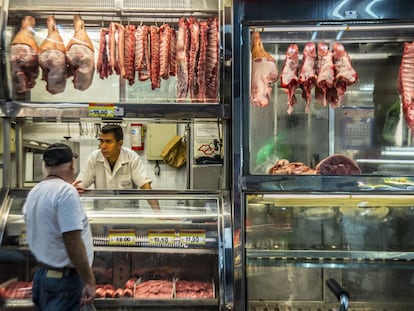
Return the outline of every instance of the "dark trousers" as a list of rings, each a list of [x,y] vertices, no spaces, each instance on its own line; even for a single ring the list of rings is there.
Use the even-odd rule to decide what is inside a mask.
[[[37,310],[42,311],[80,311],[80,302],[84,285],[84,284],[79,275],[73,268],[59,269],[54,270],[47,267],[41,266],[35,273],[33,281],[32,298]]]

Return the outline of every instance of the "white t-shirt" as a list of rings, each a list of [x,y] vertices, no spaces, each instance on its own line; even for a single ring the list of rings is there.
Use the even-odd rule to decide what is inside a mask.
[[[122,146],[118,159],[112,171],[111,170],[109,162],[102,154],[100,150],[93,151],[88,158],[86,165],[82,170],[76,179],[81,181],[81,186],[87,188],[94,183],[95,189],[132,189],[137,187],[139,188],[143,185],[151,181],[146,175],[144,164],[139,156],[134,151]]]
[[[93,259],[93,245],[92,236],[86,213],[81,203],[79,195],[75,187],[59,178],[45,180],[36,185],[29,193],[23,207],[23,213],[26,224],[26,232],[28,244],[31,251],[39,262],[55,267],[60,267],[73,266],[68,256],[64,243],[62,234],[69,231],[82,230],[82,237],[87,253],[89,264],[92,265]]]

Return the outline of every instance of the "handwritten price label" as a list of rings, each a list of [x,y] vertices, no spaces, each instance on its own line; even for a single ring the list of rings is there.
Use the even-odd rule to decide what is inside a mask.
[[[114,104],[89,104],[88,109],[88,116],[91,117],[114,117]]]
[[[108,235],[109,245],[135,245],[137,240],[136,235],[134,230],[111,230]]]
[[[180,243],[183,244],[191,244],[204,245],[206,242],[206,235],[205,230],[181,230],[179,231]]]
[[[174,244],[175,240],[175,231],[173,230],[150,230],[148,233],[148,243],[151,245],[169,245]]]

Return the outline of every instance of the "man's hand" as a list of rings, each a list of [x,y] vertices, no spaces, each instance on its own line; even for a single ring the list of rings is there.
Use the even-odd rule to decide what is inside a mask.
[[[93,302],[95,297],[95,286],[94,286],[90,284],[86,284],[83,289],[82,294],[81,302],[81,306],[87,304],[89,304]]]
[[[71,184],[75,187],[79,194],[83,194],[85,191],[85,187],[84,189],[81,185],[81,180],[76,180]]]

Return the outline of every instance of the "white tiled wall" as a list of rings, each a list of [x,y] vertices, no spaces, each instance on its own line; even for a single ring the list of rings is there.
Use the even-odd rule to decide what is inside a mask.
[[[80,170],[85,162],[90,153],[98,148],[98,144],[93,123],[87,123],[81,122],[82,127],[77,123],[36,123],[26,124],[23,128],[23,139],[31,139],[48,143],[55,143],[65,139],[64,136],[71,136],[70,140],[75,141],[80,143],[80,152],[79,156],[80,162]],[[186,189],[186,172],[185,167],[177,169],[159,161],[160,171],[160,176],[155,176],[155,169],[156,161],[147,161],[145,150],[143,151],[137,151],[138,155],[142,158],[147,169],[147,174],[152,181],[152,188],[163,190],[177,190]],[[124,131],[124,146],[130,147],[130,139],[128,134],[130,131],[130,123],[123,123]],[[182,136],[183,132],[178,124],[178,134]]]

